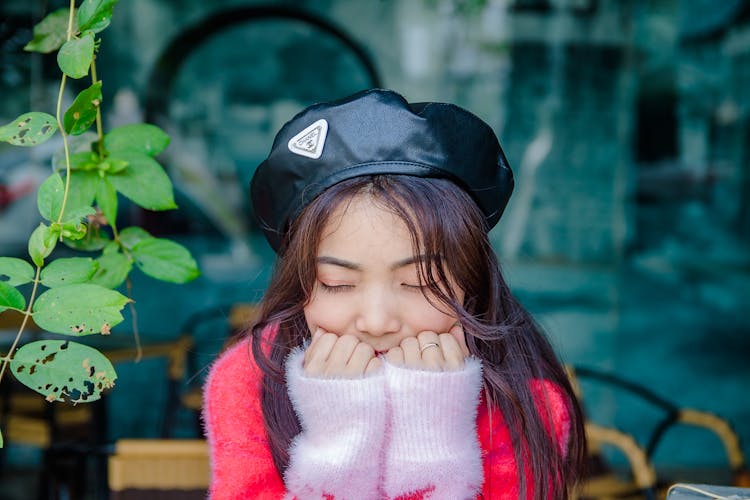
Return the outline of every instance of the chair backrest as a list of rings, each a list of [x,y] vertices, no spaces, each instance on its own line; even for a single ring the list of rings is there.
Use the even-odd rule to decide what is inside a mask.
[[[210,469],[207,444],[204,440],[190,439],[184,440],[130,439],[116,441],[114,454],[109,458],[108,480],[111,500],[126,500],[133,499],[146,500],[150,498],[169,499],[205,499],[210,479]]]

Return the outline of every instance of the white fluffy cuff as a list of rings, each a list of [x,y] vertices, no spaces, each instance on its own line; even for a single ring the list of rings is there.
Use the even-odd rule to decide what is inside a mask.
[[[476,432],[476,415],[482,381],[482,369],[480,360],[468,358],[462,371],[441,372],[410,369],[385,364],[386,384],[391,405],[391,440],[386,454],[385,491],[390,498],[408,493],[420,491],[431,492],[430,499],[455,499],[474,498],[481,488],[483,477],[481,451]]]
[[[290,462],[284,477],[287,489],[299,498],[321,498],[326,494],[334,495],[336,499],[363,499],[378,498],[378,485],[380,478],[383,437],[387,419],[385,377],[383,372],[357,379],[329,379],[309,377],[305,375],[302,367],[303,351],[298,349],[289,356],[286,363],[287,384],[290,398],[301,423],[302,431],[293,441],[290,450]]]

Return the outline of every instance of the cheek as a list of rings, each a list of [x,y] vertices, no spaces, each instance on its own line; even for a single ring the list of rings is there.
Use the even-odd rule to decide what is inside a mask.
[[[342,303],[342,298],[314,292],[313,296],[310,302],[305,306],[304,311],[306,321],[312,335],[318,327],[333,333],[344,331],[350,319],[346,311],[352,310]]]
[[[423,331],[434,331],[438,333],[443,333],[448,332],[455,322],[457,318],[453,315],[445,314],[428,304],[424,307],[418,308],[411,308],[405,312],[405,321],[409,326],[409,330],[416,333]]]
[[[439,306],[439,309],[432,305],[425,297],[421,295],[410,295],[401,298],[402,319],[407,326],[409,331],[414,333],[418,333],[422,331],[434,331],[440,333],[448,332],[455,323],[458,318],[452,312],[448,313],[448,306]]]

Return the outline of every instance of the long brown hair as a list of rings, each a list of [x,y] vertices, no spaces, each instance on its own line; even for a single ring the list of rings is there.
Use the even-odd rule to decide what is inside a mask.
[[[411,233],[414,255],[431,264],[420,269],[420,277],[440,304],[455,313],[463,327],[470,352],[482,360],[486,402],[491,409],[499,409],[509,427],[519,474],[520,490],[524,499],[531,486],[537,499],[567,498],[569,490],[582,471],[585,442],[581,413],[565,372],[544,335],[528,313],[513,296],[503,278],[495,255],[489,243],[482,213],[466,192],[450,181],[399,175],[376,175],[351,179],[332,186],[310,203],[290,226],[279,253],[276,269],[263,301],[259,320],[252,329],[253,357],[263,373],[262,408],[269,443],[276,467],[282,475],[289,463],[288,447],[301,428],[285,386],[284,361],[290,351],[311,337],[302,310],[310,299],[316,276],[315,258],[323,230],[336,208],[358,196],[367,196],[402,219]],[[550,437],[528,383],[533,379],[546,379],[560,387],[566,394],[571,425],[567,454],[561,454],[557,443]],[[448,276],[464,291],[465,299],[461,304],[441,283],[448,283]],[[276,338],[267,339],[262,331],[273,323],[279,326]]]

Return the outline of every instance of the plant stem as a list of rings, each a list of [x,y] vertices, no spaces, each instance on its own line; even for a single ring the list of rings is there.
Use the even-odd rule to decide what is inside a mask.
[[[31,311],[37,291],[40,278],[41,267],[37,265],[36,274],[33,287],[26,311],[24,313],[24,317],[11,347],[7,355],[3,360],[2,366],[0,369],[0,382],[1,382],[7,366],[12,358],[13,354],[27,324],[28,320],[31,316]]]
[[[70,153],[66,135],[61,118],[62,99],[67,75],[63,74],[61,80],[56,109],[56,118],[58,126],[63,142],[65,155],[66,173],[65,186],[63,200],[57,222],[58,224],[62,223],[66,203],[68,198],[70,186],[70,175],[71,171],[70,164]],[[73,35],[73,23],[75,8],[75,0],[70,0],[68,27],[66,40],[70,40]],[[62,235],[59,237],[62,239]]]
[[[138,327],[137,316],[137,311],[134,305],[133,306],[134,301],[132,299],[132,283],[129,277],[126,279],[126,283],[127,295],[130,300],[129,305],[131,311],[133,331],[134,338],[136,346],[136,356],[134,361],[137,363],[141,361],[143,353]]]
[[[66,163],[66,178],[64,195],[57,223],[60,224],[62,221],[66,202],[68,197],[70,182],[70,155],[67,139],[61,118],[61,114],[62,100],[67,77],[64,73],[61,78],[56,108],[56,119],[59,130],[63,140]],[[21,338],[30,317],[40,280],[41,266],[37,266],[33,287],[23,319],[12,345],[0,368],[0,381],[2,381],[6,369]],[[68,25],[66,38],[69,42],[73,35],[73,24],[75,9],[75,0],[70,0]]]
[[[103,139],[103,132],[101,110],[101,104],[97,106],[96,117],[96,124],[98,139],[98,147],[97,147],[100,160],[104,158]],[[94,84],[98,81],[96,69],[96,54],[91,63],[90,70],[91,68],[91,74],[92,84]]]

